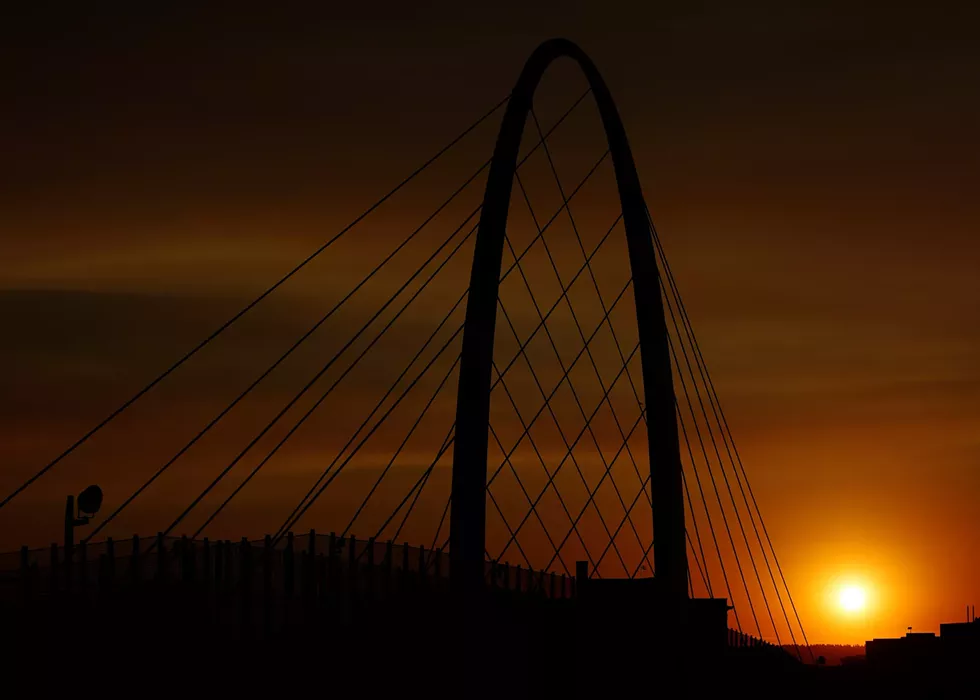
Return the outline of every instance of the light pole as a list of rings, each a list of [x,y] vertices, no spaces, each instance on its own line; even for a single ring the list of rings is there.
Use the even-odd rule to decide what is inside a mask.
[[[65,568],[65,583],[66,591],[70,591],[72,587],[72,575],[74,548],[74,530],[76,526],[86,525],[101,507],[103,496],[101,488],[96,485],[91,485],[82,491],[77,498],[77,514],[76,510],[76,498],[73,494],[66,497],[64,528]]]

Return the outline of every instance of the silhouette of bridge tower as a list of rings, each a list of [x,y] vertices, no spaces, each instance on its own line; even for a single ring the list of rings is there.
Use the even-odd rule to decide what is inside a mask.
[[[640,624],[661,627],[666,637],[713,635],[729,649],[761,649],[764,643],[806,645],[805,633],[646,202],[622,121],[605,82],[588,56],[570,41],[555,39],[532,52],[512,92],[376,202],[198,343],[0,501],[0,517],[22,505],[21,493],[47,481],[53,502],[85,478],[102,481],[92,437],[111,434],[123,414],[204,355],[203,349],[231,337],[227,330],[261,314],[293,279],[321,264],[334,266],[329,306],[217,411],[166,451],[153,471],[135,468],[103,485],[107,513],[96,518],[47,549],[29,545],[0,565],[0,571],[19,571],[24,599],[78,595],[142,585],[151,572],[160,593],[176,578],[217,611],[232,598],[244,621],[253,620],[252,595],[259,595],[267,632],[293,628],[298,613],[316,625],[315,600],[325,609],[378,609],[390,588],[459,601],[488,600],[501,591],[578,604],[593,616],[548,612],[540,619],[600,623],[611,615],[621,623],[646,605],[652,612]],[[433,170],[503,108],[492,154],[377,262],[346,235]],[[267,467],[291,451],[296,462],[315,452],[310,487],[269,526],[254,522],[239,546],[227,539],[227,514],[250,492],[271,508],[284,488]],[[578,115],[591,94],[606,147],[572,187],[560,177],[553,134]],[[562,57],[574,61],[588,88],[545,129],[536,106],[548,66]],[[197,465],[178,474],[187,503],[163,528],[130,538],[125,523],[147,517],[137,507],[187,462]],[[603,207],[579,205],[604,165],[611,162],[615,214],[610,224],[594,225]],[[257,391],[284,376],[273,399],[288,397],[266,422]],[[220,429],[235,442],[230,458],[213,467]],[[546,218],[533,203],[546,184],[555,205]],[[550,246],[546,234],[563,226],[568,239]],[[481,201],[464,199],[486,173]],[[378,225],[371,253],[388,242]],[[98,560],[96,583],[88,557]],[[153,436],[169,426],[152,422]],[[0,587],[0,603],[14,589]],[[587,228],[604,232],[588,241]],[[324,404],[335,407],[324,422]]]
[[[600,113],[613,163],[632,272],[644,394],[647,398],[647,425],[653,504],[653,526],[659,537],[654,552],[656,570],[670,596],[687,597],[687,572],[682,475],[667,331],[655,255],[642,192],[625,131],[609,90],[591,60],[576,45],[562,39],[543,43],[529,59],[510,97],[491,163],[477,236],[464,331],[456,416],[457,434],[453,464],[453,509],[450,529],[452,573],[455,584],[482,586],[484,578],[485,522],[488,432],[494,339],[499,281],[513,184],[525,124],[531,111],[534,92],[548,66],[563,55],[574,59],[584,72]]]

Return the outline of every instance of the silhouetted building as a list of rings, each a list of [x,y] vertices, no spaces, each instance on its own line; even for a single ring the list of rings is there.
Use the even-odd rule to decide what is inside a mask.
[[[980,662],[980,621],[941,624],[939,637],[933,633],[909,633],[900,638],[886,639],[874,639],[866,643],[866,655],[868,666],[877,670],[898,671],[925,671],[972,667]]]

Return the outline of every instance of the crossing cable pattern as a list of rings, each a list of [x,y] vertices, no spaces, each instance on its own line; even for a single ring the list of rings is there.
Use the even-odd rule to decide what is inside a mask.
[[[498,322],[520,347],[519,354],[539,401],[535,410],[522,412],[507,384],[503,383],[503,393],[521,431],[510,449],[505,450],[492,417],[489,429],[491,438],[502,455],[499,465],[487,481],[488,497],[508,535],[497,559],[504,559],[512,545],[525,557],[519,534],[533,521],[541,524],[544,537],[553,551],[543,568],[548,569],[557,561],[563,569],[567,568],[563,548],[573,535],[580,545],[575,555],[589,560],[596,576],[602,576],[601,562],[606,553],[613,553],[619,565],[618,574],[629,577],[644,566],[650,567],[649,552],[651,548],[634,521],[635,505],[642,499],[649,507],[650,497],[646,490],[650,479],[643,480],[630,442],[641,422],[643,408],[628,368],[635,351],[627,358],[613,324],[611,313],[629,286],[628,281],[612,306],[605,302],[582,237],[546,138],[542,150],[549,174],[560,196],[564,214],[570,223],[579,252],[585,260],[585,281],[591,282],[594,300],[585,304],[602,311],[602,320],[591,334],[587,335],[581,314],[566,290],[574,284],[580,273],[566,284],[547,237],[541,236],[541,248],[547,261],[545,266],[563,291],[558,300],[571,318],[582,349],[569,365],[564,361],[558,342],[548,324],[537,294],[532,286],[524,264],[518,266],[526,298],[534,312],[532,320],[540,320],[524,342],[509,311],[510,302],[498,297]],[[527,444],[548,479],[515,528],[499,506],[492,487],[506,465],[526,502],[528,490],[514,467],[514,454],[523,444]],[[597,496],[604,485],[615,496],[624,524],[628,523],[640,555],[638,565],[627,564],[618,536],[623,526],[614,528]],[[525,347],[542,327],[550,350],[546,363],[557,366],[562,374],[549,393]],[[604,378],[593,349],[593,339],[600,330],[608,330],[616,347],[619,369],[611,384]],[[626,430],[610,394],[626,369],[638,415],[630,430]],[[539,511],[543,497],[549,492],[554,493],[568,530],[557,546]],[[546,413],[559,439],[558,452],[551,457],[558,465],[550,471],[534,434],[535,424]],[[562,470],[569,461],[584,493],[584,505],[575,504],[579,514],[573,516],[558,485]],[[596,429],[595,420],[602,408],[607,408],[622,444],[614,444],[615,455],[609,460]],[[601,397],[593,410],[587,409],[585,395],[572,375],[579,361],[585,358]],[[629,505],[617,478],[611,478],[612,469],[623,456],[628,457],[638,484],[636,497]],[[559,390],[565,388],[582,426],[576,437],[561,420],[553,402]],[[586,513],[592,513],[601,527],[600,556],[590,550],[580,526]],[[528,188],[521,174],[516,172],[515,181],[532,222],[531,233],[542,231]],[[599,462],[590,481],[581,462],[584,449]],[[511,232],[512,224],[508,222],[508,232],[504,239],[505,251],[515,257]],[[531,109],[531,116],[540,137],[542,132],[536,112]]]
[[[478,206],[470,215],[433,254],[428,257],[423,263],[395,293],[344,346],[301,390],[232,461],[163,532],[166,534],[172,531],[207,494],[228,474],[241,459],[268,431],[330,367],[353,343],[407,287],[424,269],[450,242],[469,220],[480,210]],[[322,493],[335,479],[374,433],[384,422],[401,401],[414,384],[413,383],[358,444],[339,467],[319,488],[315,494],[307,496],[308,500],[302,504],[284,527],[280,529],[280,534],[293,527]],[[445,263],[455,255],[465,241],[475,231],[475,226],[445,260],[418,289],[402,309],[407,307],[441,270]],[[346,376],[346,371],[300,420],[300,424],[316,409],[337,384]],[[558,127],[567,115],[584,99],[584,94],[572,106],[555,125],[552,130]],[[583,180],[582,185],[585,183],[605,157],[605,153]],[[450,200],[454,197],[468,184],[474,179],[474,175],[455,191]],[[246,480],[246,483],[264,465],[267,460],[263,460]],[[398,316],[397,315],[381,330],[382,334],[388,329]],[[524,160],[530,157],[536,149],[537,145],[528,153]],[[432,220],[434,214],[427,217],[423,225]],[[373,346],[378,336],[376,336],[366,350]],[[290,436],[298,424],[287,435],[283,442]],[[486,162],[477,173],[487,166]],[[225,503],[219,509],[223,508]]]
[[[511,261],[499,278],[517,284],[528,304],[498,297],[498,323],[517,347],[507,358],[494,358],[491,397],[497,410],[486,429],[501,459],[487,479],[486,494],[504,531],[499,542],[487,542],[487,560],[505,562],[515,553],[527,568],[571,574],[573,560],[585,558],[596,576],[636,577],[645,569],[653,574],[649,452],[633,448],[646,439],[646,413],[631,367],[640,347],[614,318],[634,280],[627,278],[609,302],[603,294],[595,261],[623,219],[620,213],[593,247],[588,248],[571,203],[608,158],[605,150],[573,188],[566,190],[548,139],[586,97],[587,90],[545,131],[533,109],[529,114],[538,138],[518,164],[515,181],[530,220],[530,242],[520,247],[509,226],[504,247]],[[690,560],[689,591],[714,596],[719,572],[739,630],[750,617],[756,634],[781,641],[785,631],[799,653],[796,631],[808,647],[805,633],[657,232],[647,211],[671,333],[667,336],[675,374],[677,419],[687,458],[683,487],[688,510],[686,538]],[[459,347],[463,326],[457,317],[469,290],[440,296],[425,309],[429,319],[440,319],[405,365],[387,356],[393,378],[362,420],[328,462],[271,536],[274,546],[299,525],[330,488],[367,459],[376,470],[361,499],[350,499],[350,515],[330,512],[331,523],[344,539],[353,533],[431,538],[430,552],[448,543],[444,530],[452,500],[437,497],[438,509],[420,506],[445,479],[443,466],[455,439],[455,423],[446,426],[439,416],[460,361]],[[160,533],[165,536],[180,526],[277,427],[285,432],[191,532],[192,539],[204,535],[309,420],[381,344],[392,329],[433,295],[427,293],[450,276],[477,229],[478,205],[418,263],[306,382]],[[425,245],[422,234],[486,172],[488,159],[237,395],[93,529],[82,543],[100,534],[327,323],[349,307],[352,298],[379,276],[388,273],[409,246]],[[1,501],[3,507],[120,415],[450,150],[507,102],[505,98],[389,192]],[[521,167],[536,154],[543,159],[561,202],[547,220],[541,219]],[[567,221],[574,241],[576,271],[563,274],[554,230],[558,220]],[[297,418],[287,419],[305,396],[332,371],[331,382]],[[533,351],[535,340],[548,346],[546,363],[561,375],[549,383]],[[599,340],[609,336],[615,374],[604,373]],[[534,285],[544,276],[558,285],[545,303]],[[433,528],[425,530],[411,517],[442,512]],[[572,322],[562,335],[554,329],[563,314]],[[573,291],[588,286],[591,300],[584,303]],[[379,436],[393,432],[400,436],[390,447]],[[578,351],[571,359],[565,356],[571,336]],[[629,484],[619,474],[619,464],[630,467]],[[543,253],[546,264],[534,265],[533,252]],[[530,317],[531,331],[521,333],[523,317]],[[540,433],[553,425],[557,441]],[[371,448],[385,455],[380,461],[369,456]],[[380,502],[397,494],[392,508]],[[590,387],[581,386],[584,371]],[[440,442],[425,442],[437,433]],[[411,404],[422,394],[421,407]]]
[[[354,295],[373,279],[442,212],[487,169],[491,161],[487,160],[460,185],[405,239],[400,243],[360,281],[289,347],[280,357],[267,368],[213,418],[148,479],[91,531],[85,541],[90,540],[96,536],[167,471],[284,362],[325,323],[352,299]],[[263,299],[294,274],[371,212],[382,204],[412,178],[408,178],[394,190],[379,201],[375,206],[338,234],[257,299]],[[225,469],[200,498],[195,500],[188,509],[177,518],[165,532],[169,532],[194,508],[201,498],[213,489],[267,431],[266,429]],[[307,389],[315,383],[353,343],[360,334],[356,334],[322,369],[309,384],[267,427],[272,427]],[[450,144],[413,173],[413,178],[437,160],[439,156],[485,121],[494,112],[490,111]],[[549,130],[549,134],[555,131],[582,102],[589,93],[585,92],[574,101]],[[397,292],[363,327],[362,331],[366,330],[375,319],[379,317],[398,294]],[[530,157],[540,146],[547,134],[543,134],[542,139],[531,148],[524,160]],[[255,305],[257,300],[232,320],[237,319]],[[467,220],[471,219],[480,211],[478,206],[471,213]],[[351,366],[350,370],[366,354],[366,350]],[[392,319],[382,332],[384,333],[396,319]],[[402,290],[410,283],[411,279],[402,286]],[[459,233],[459,228],[453,234]]]
[[[280,528],[277,537],[281,538],[284,533],[295,526],[299,519],[309,508],[312,504],[335,479],[339,474],[339,470],[331,474],[330,478],[326,478],[329,468],[321,474],[317,482],[304,497]],[[586,174],[575,189],[576,193],[581,190],[598,169],[602,162],[606,159],[607,153],[603,153]],[[560,214],[560,209],[550,219],[548,224],[542,229],[542,233]],[[505,276],[510,274],[511,270],[519,264],[519,257],[514,265],[506,272]],[[533,240],[524,251],[524,255],[534,244]],[[462,301],[461,297],[457,304]],[[462,329],[461,325],[458,330]]]
[[[610,540],[624,570],[629,570],[616,543],[612,533],[602,515],[601,510],[596,506],[595,510],[603,529]],[[522,266],[518,264],[520,275],[538,317],[543,319],[540,307],[535,297],[527,276]],[[567,438],[559,420],[549,402],[546,405],[549,415],[554,422],[561,440],[566,450],[571,450]],[[522,352],[522,356],[533,379],[536,387],[541,396],[545,397],[546,393],[536,372],[533,365],[526,352]],[[550,346],[554,353],[559,369],[565,369],[558,347],[548,326],[544,323],[543,327]],[[519,334],[502,301],[498,300],[499,307],[508,328],[518,342],[520,341]],[[579,396],[570,380],[567,385],[582,419],[586,419],[586,412]],[[518,173],[516,178],[528,207],[529,213],[536,228],[540,228],[526,191]],[[595,433],[590,424],[588,424],[588,432],[604,466],[608,466]],[[547,244],[546,239],[542,235],[541,242],[548,257],[559,283],[562,284],[561,277]],[[579,463],[573,454],[569,454],[576,472],[586,489],[590,488],[587,480]],[[584,343],[585,335],[577,318],[574,313],[573,306],[566,295],[564,299]],[[585,351],[590,360],[601,388],[603,388],[601,375],[590,350],[588,345],[584,345]],[[507,397],[523,427],[524,423],[517,405],[514,401],[511,393],[507,391]],[[574,530],[590,558],[590,562],[595,566],[587,547],[576,526]],[[630,519],[632,530],[640,546],[644,545],[631,519]],[[540,457],[540,452],[536,446],[529,430],[528,439],[536,454]],[[613,484],[621,504],[625,510],[625,502],[619,489]],[[513,247],[508,237],[504,241],[513,257]],[[559,499],[567,517],[572,520],[563,499]],[[504,448],[494,432],[494,436],[502,452]],[[566,199],[563,206],[566,212],[570,210]],[[542,458],[542,463],[547,474],[547,469]],[[551,537],[546,529],[546,534],[550,541]],[[583,256],[588,257],[583,247]],[[587,261],[586,270],[591,269]],[[556,487],[554,492],[559,493]]]
[[[271,286],[250,302],[151,381],[24,482],[0,502],[1,509],[28,488],[149,392],[274,292],[381,206],[475,130],[509,101],[508,95],[447,144],[331,238],[314,251]]]
[[[674,332],[692,382],[700,415],[696,417],[689,393],[685,392],[693,421],[700,421],[705,425],[711,442],[716,463],[725,481],[732,511],[736,514],[742,538],[776,642],[781,645],[780,630],[772,611],[767,590],[756,562],[756,554],[760,555],[769,579],[769,589],[775,596],[775,606],[782,614],[782,621],[798,656],[802,657],[796,635],[798,630],[813,662],[806,635],[765,525],[725,416],[718,395],[659,237],[648,211],[651,233],[665,283],[663,292]],[[728,475],[729,470],[736,483],[744,511],[731,487]],[[754,538],[750,541],[742,521],[742,514],[748,519]],[[693,451],[689,451],[690,462],[696,475],[697,465]],[[710,521],[710,513],[702,491],[704,511]],[[793,616],[792,622],[783,598],[784,592]],[[704,462],[711,470],[711,462],[704,452]],[[737,556],[734,540],[732,540],[733,555]],[[779,574],[779,582],[773,570],[774,566]],[[764,635],[756,620],[757,630]],[[710,410],[705,407],[704,396]],[[692,516],[695,526],[698,519]],[[747,596],[751,605],[752,596]],[[725,572],[723,563],[720,568]]]
[[[565,210],[579,250],[586,258],[586,250],[571,207],[568,206],[567,197],[553,157],[547,142],[543,137],[543,131],[536,112],[533,108],[530,113],[536,132],[542,141],[543,151],[558,191],[565,205]],[[624,353],[623,348],[611,319],[607,319],[607,326],[619,359],[626,367],[626,377],[638,409],[643,413],[643,406]],[[638,479],[642,480],[638,465],[628,441],[625,441],[625,433],[613,402],[609,401],[608,406],[617,430],[625,443],[625,447],[629,460]],[[600,310],[605,314],[606,306],[593,268],[590,263],[587,267],[592,287],[595,291]],[[602,376],[592,352],[587,349],[587,353],[598,382],[600,390],[604,390]],[[584,341],[584,335],[581,324],[571,304],[569,304],[569,311],[580,338]],[[560,282],[560,275],[551,252],[543,242],[552,268]],[[521,184],[521,190],[530,211],[531,206],[525,188]],[[630,526],[638,540],[641,540],[630,517]],[[622,505],[622,497],[617,487],[616,491]],[[648,504],[652,505],[652,500],[648,497]]]
[[[547,141],[543,139],[543,152],[547,160],[548,168],[561,198],[579,250],[587,261],[587,270],[601,310],[605,313],[606,306],[592,266],[589,262],[581,234],[577,225]],[[626,367],[626,376],[641,414],[642,405],[620,342],[611,319],[607,318],[608,328],[620,360]],[[607,404],[619,435],[624,442],[628,458],[639,481],[643,479],[613,402],[607,399]],[[643,541],[632,518],[633,505],[627,508],[619,485],[613,480],[612,485],[620,505],[625,511],[625,517],[638,544],[643,547]],[[604,392],[604,380],[590,346],[585,345],[586,353],[598,384],[599,390]],[[528,192],[518,172],[515,178],[534,225],[538,224]],[[580,339],[585,343],[585,334],[574,306],[566,295],[565,299],[570,316]],[[542,237],[542,244],[550,266],[560,284],[562,283],[560,271],[547,241]],[[598,507],[597,515],[621,563],[626,567],[616,544],[615,536],[609,530]],[[568,385],[577,409],[584,419],[586,413],[578,393],[570,381]],[[604,466],[608,467],[594,430],[589,424],[588,432]],[[552,335],[546,328],[547,337],[556,357],[559,368],[563,368],[561,355]],[[529,113],[539,138],[544,135],[536,112],[533,107]],[[539,315],[538,306],[526,277],[522,274],[526,289]],[[501,310],[504,314],[511,331],[517,334],[501,303]],[[582,479],[582,471],[573,455],[572,460],[578,474]],[[568,446],[559,424],[559,432],[567,450]],[[650,560],[645,554],[645,558],[652,571]],[[529,368],[537,380],[529,361]],[[651,504],[648,493],[646,503]],[[639,490],[645,494],[643,485]],[[508,238],[505,243],[510,246]]]

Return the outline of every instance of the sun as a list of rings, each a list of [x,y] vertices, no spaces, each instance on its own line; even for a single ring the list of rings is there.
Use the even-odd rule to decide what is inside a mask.
[[[863,587],[856,585],[845,585],[840,589],[838,602],[841,608],[844,612],[854,613],[862,611],[866,606],[867,595]]]

